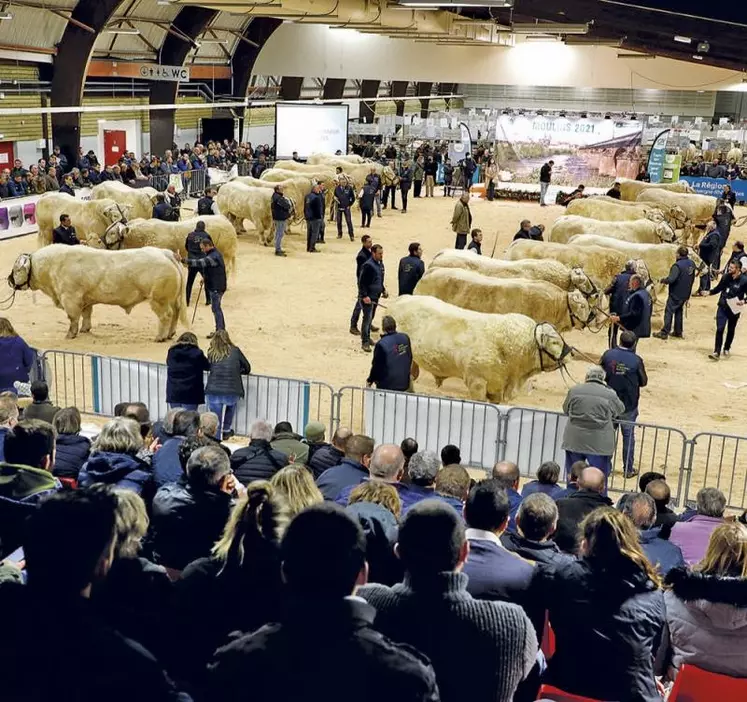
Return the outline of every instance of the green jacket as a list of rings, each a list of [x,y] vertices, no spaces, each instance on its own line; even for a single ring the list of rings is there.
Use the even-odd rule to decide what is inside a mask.
[[[456,203],[452,219],[452,230],[457,233],[462,234],[469,234],[472,222],[472,218],[469,206],[464,204],[461,199]]]
[[[424,179],[424,169],[422,165],[416,162],[413,168],[413,180],[417,181]]]
[[[0,463],[0,497],[16,502],[29,501],[41,493],[56,492],[60,486],[59,481],[50,473],[44,470],[23,465],[18,465],[6,463]]]
[[[285,454],[290,457],[291,455],[295,456],[295,463],[307,464],[308,459],[309,445],[297,438],[296,434],[284,432],[276,435],[275,439],[271,443],[272,448]]]

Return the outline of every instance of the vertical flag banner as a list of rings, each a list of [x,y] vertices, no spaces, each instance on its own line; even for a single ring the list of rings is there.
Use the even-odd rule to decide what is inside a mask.
[[[648,162],[648,171],[651,183],[661,183],[664,176],[664,166],[666,158],[666,146],[669,134],[671,130],[667,128],[657,136],[651,149]]]

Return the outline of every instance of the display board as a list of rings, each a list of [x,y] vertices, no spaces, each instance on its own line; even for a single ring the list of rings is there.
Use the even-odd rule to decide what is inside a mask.
[[[724,186],[730,185],[736,196],[737,202],[747,202],[747,180],[741,179],[732,180],[712,178],[704,176],[680,176],[679,180],[687,182],[694,189],[696,193],[716,197],[721,197]]]
[[[42,195],[31,195],[24,197],[4,199],[0,203],[0,240],[8,239],[38,233],[38,227],[36,217],[36,206]],[[90,200],[91,188],[83,188],[75,191],[76,197],[80,199]]]
[[[296,150],[301,158],[305,158],[314,153],[328,153],[333,154],[338,150],[346,155],[348,146],[348,105],[340,105],[285,103],[278,103],[275,107],[275,144],[277,159],[289,159]]]

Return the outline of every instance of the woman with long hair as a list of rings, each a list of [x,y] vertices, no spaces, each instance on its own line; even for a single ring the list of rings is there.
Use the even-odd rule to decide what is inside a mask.
[[[213,549],[211,556],[194,561],[182,573],[181,579],[175,583],[173,641],[172,647],[178,672],[199,687],[207,664],[217,648],[224,644],[232,631],[251,632],[276,619],[279,615],[283,588],[280,567],[280,540],[290,520],[286,504],[278,490],[266,481],[258,481],[248,485],[246,493],[236,502],[222,536]]]
[[[270,479],[270,483],[285,500],[291,519],[305,508],[314,504],[321,503],[324,499],[314,480],[313,474],[305,465],[292,463],[275,473]]]
[[[13,383],[29,383],[29,374],[35,360],[35,353],[27,343],[18,335],[9,319],[0,316],[0,392],[9,391],[19,394]]]
[[[199,405],[205,403],[204,372],[210,370],[210,364],[202,350],[200,349],[196,335],[191,332],[184,332],[169,349],[166,360],[167,370],[166,393],[166,400],[171,408],[182,408],[187,410],[196,411]]]
[[[238,402],[245,394],[242,375],[247,375],[251,373],[251,365],[239,348],[233,344],[226,330],[215,330],[207,354],[207,359],[210,365],[210,370],[205,392],[209,411],[214,412],[222,421],[222,440],[228,439],[233,436],[233,422]]]
[[[545,680],[569,693],[601,700],[617,700],[621,702],[661,702],[654,675],[654,662],[664,631],[666,615],[660,577],[643,553],[636,528],[628,517],[610,507],[602,507],[589,514],[580,526],[582,540],[579,559],[562,563],[551,569],[539,569],[533,583],[538,604],[546,606],[556,639],[556,652],[549,662]]]
[[[704,558],[690,570],[686,568],[674,568],[667,574],[665,598],[671,650],[669,677],[674,678],[684,663],[716,673],[737,677],[747,677],[747,552],[747,526],[739,522],[722,524],[713,531]]]
[[[488,201],[493,201],[497,176],[498,172],[497,166],[493,157],[489,156],[487,160],[487,164],[485,169],[486,197]]]

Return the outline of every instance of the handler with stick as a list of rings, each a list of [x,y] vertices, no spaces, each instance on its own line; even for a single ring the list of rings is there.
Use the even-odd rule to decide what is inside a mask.
[[[225,329],[225,321],[221,306],[222,297],[227,288],[225,263],[222,255],[215,246],[211,238],[208,236],[200,242],[200,247],[203,254],[202,258],[185,258],[184,263],[191,269],[196,269],[202,271],[204,276],[206,295],[210,302],[215,321],[215,331]],[[207,336],[212,339],[214,332]]]

